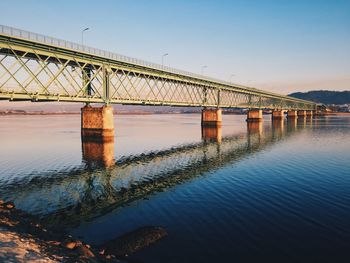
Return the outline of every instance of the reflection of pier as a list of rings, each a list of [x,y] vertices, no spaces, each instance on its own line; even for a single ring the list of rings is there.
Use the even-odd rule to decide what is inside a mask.
[[[273,121],[272,120],[272,125],[273,133],[275,137],[280,138],[282,137],[284,133],[284,129],[285,123],[283,119],[281,120],[282,119],[277,119]]]
[[[263,130],[263,122],[247,122],[247,133],[250,134],[259,134],[257,135],[262,136]]]
[[[17,206],[30,212],[41,215],[45,221],[53,223],[62,222],[71,224],[104,214],[108,211],[122,205],[144,197],[156,192],[161,191],[199,176],[205,173],[241,159],[248,155],[267,147],[277,142],[286,135],[290,135],[292,130],[285,130],[270,128],[262,130],[263,126],[257,124],[252,126],[248,124],[248,132],[240,135],[222,138],[220,143],[204,139],[202,143],[191,144],[157,152],[152,152],[118,160],[115,164],[107,168],[99,167],[92,169],[90,164],[98,163],[95,153],[102,151],[105,155],[103,163],[109,163],[114,157],[107,155],[112,153],[113,144],[95,144],[91,142],[84,142],[83,148],[86,165],[67,172],[63,172],[58,176],[48,173],[30,181],[20,181],[1,190],[2,196],[15,201]],[[216,134],[211,130],[204,132],[210,134]]]
[[[288,132],[294,131],[297,130],[297,123],[298,123],[296,118],[289,118],[287,122],[287,126]]]
[[[202,126],[202,137],[203,141],[208,142],[216,142],[221,143],[222,139],[222,127],[220,126],[213,126],[215,127],[209,126]]]
[[[82,139],[82,149],[83,159],[88,163],[105,166],[105,167],[109,167],[114,165],[114,137],[110,137],[109,136],[107,140],[103,140],[102,141],[101,136],[99,140],[94,140],[90,137],[87,137]]]

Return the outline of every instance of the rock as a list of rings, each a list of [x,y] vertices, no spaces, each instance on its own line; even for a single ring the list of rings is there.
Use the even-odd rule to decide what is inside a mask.
[[[65,247],[69,249],[74,249],[76,246],[76,242],[69,242],[65,244]]]
[[[62,242],[56,241],[49,241],[48,243],[55,246],[59,246],[61,243]]]
[[[126,255],[130,255],[154,243],[167,235],[167,233],[165,229],[161,227],[149,226],[145,226],[128,233],[118,238],[109,241],[100,247],[104,249],[104,254],[109,255],[114,255],[118,257],[125,257]]]
[[[7,202],[3,204],[7,209],[12,209],[16,206],[11,202]]]
[[[91,258],[95,257],[94,253],[86,246],[84,245],[80,245],[76,247],[77,252],[82,256],[86,258]]]
[[[56,232],[50,227],[47,228],[40,224],[39,219],[15,208],[14,204],[10,202],[4,202],[0,200],[0,235],[4,238],[8,238],[11,242],[7,242],[1,245],[1,249],[8,244],[18,246],[18,249],[14,249],[10,246],[9,258],[4,259],[0,257],[0,262],[12,262],[13,260],[17,262],[29,262],[27,256],[30,255],[30,262],[73,262],[96,263],[106,262],[106,259],[97,252],[94,255],[95,250],[91,249],[89,245],[84,245],[81,241],[77,240],[72,237],[67,237],[67,234],[63,232]],[[38,260],[31,258],[34,254],[39,257]],[[15,243],[12,242],[15,238]]]

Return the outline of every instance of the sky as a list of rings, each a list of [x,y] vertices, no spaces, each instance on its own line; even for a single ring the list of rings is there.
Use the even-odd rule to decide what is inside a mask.
[[[84,34],[84,44],[90,46],[161,64],[162,54],[169,53],[164,59],[164,65],[201,74],[201,69],[205,64],[204,74],[219,79],[283,94],[288,94],[292,92],[324,89],[329,90],[350,90],[350,0],[231,0],[203,1],[187,0],[132,0],[99,1],[79,0],[1,0],[1,9],[0,24],[22,29],[80,43],[82,29],[90,27]]]

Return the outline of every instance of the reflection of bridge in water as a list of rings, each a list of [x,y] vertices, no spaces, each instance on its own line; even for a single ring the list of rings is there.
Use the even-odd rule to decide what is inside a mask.
[[[201,143],[192,144],[176,147],[161,151],[148,153],[121,159],[115,162],[113,161],[114,147],[113,142],[83,142],[84,165],[66,172],[45,173],[30,181],[18,181],[1,190],[1,194],[10,200],[14,200],[19,207],[32,213],[41,215],[44,221],[52,223],[63,222],[71,224],[96,217],[116,208],[155,193],[200,176],[207,172],[214,170],[245,157],[250,154],[257,152],[275,143],[299,130],[305,126],[305,122],[297,123],[292,121],[288,122],[281,121],[273,123],[272,127],[263,127],[262,123],[248,123],[247,133],[221,138],[221,131],[211,127],[202,131],[203,139]],[[100,166],[104,163],[109,167]]]

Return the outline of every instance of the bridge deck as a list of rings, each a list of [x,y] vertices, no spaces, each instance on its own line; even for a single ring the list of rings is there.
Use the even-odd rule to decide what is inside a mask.
[[[13,100],[89,102],[94,103],[112,103],[152,105],[189,106],[199,106],[231,108],[309,109],[315,109],[315,103],[235,84],[184,71],[171,68],[70,42],[0,25],[0,99]]]

